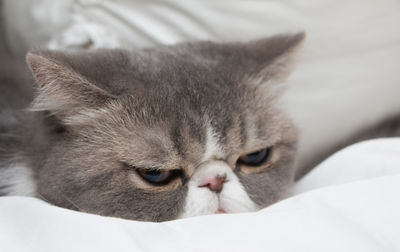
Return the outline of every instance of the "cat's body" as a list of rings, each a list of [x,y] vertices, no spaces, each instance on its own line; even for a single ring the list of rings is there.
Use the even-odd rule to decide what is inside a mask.
[[[293,125],[276,106],[280,83],[287,74],[291,55],[304,36],[300,34],[276,37],[243,44],[219,44],[208,42],[187,43],[174,46],[164,46],[132,52],[121,50],[103,50],[71,53],[51,52],[29,53],[27,60],[37,86],[33,89],[33,79],[24,71],[10,75],[11,61],[3,62],[0,70],[13,78],[1,78],[0,109],[0,195],[31,194],[59,206],[103,215],[150,221],[160,221],[219,212],[235,212],[254,211],[275,202],[284,195],[294,178],[293,162],[296,146],[296,134]]]

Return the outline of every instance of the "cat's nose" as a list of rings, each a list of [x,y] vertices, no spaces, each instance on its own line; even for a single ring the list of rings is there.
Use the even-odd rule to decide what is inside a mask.
[[[199,185],[199,187],[208,187],[210,190],[215,192],[218,193],[222,191],[223,185],[226,181],[226,174],[221,174],[223,175],[217,175],[214,177],[205,181],[205,182]]]

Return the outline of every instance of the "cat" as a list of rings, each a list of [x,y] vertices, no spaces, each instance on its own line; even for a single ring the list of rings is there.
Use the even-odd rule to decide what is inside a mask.
[[[304,33],[280,35],[248,42],[236,43],[220,43],[205,41],[179,43],[175,45],[163,45],[139,50],[105,49],[66,52],[56,51],[35,51],[28,53],[26,60],[32,75],[13,73],[11,61],[2,64],[0,116],[0,195],[33,195],[58,206],[85,212],[128,219],[155,222],[216,213],[235,213],[259,210],[281,199],[293,182],[297,140],[296,128],[279,106],[278,101],[298,50],[304,39]],[[20,64],[13,69],[21,69]]]

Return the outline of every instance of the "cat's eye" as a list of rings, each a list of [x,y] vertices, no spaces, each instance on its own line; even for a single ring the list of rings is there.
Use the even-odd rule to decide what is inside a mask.
[[[135,170],[141,178],[148,182],[149,183],[155,185],[165,185],[167,184],[174,179],[182,175],[180,170],[170,170],[154,169],[136,168]]]
[[[248,154],[244,155],[240,157],[239,158],[237,162],[239,164],[244,164],[248,166],[259,166],[265,164],[269,159],[270,154],[271,152],[271,148],[267,148]]]

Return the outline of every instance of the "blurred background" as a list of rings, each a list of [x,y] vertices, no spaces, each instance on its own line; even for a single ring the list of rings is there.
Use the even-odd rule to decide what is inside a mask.
[[[171,44],[182,41],[198,40],[231,41],[245,41],[281,33],[306,31],[307,37],[296,68],[287,82],[287,91],[282,100],[282,104],[289,112],[299,129],[300,137],[298,164],[300,174],[312,167],[333,151],[351,142],[355,135],[389,118],[400,117],[400,0],[394,0],[239,0],[184,0],[158,0],[56,0],[2,0],[1,12],[0,45],[2,50],[17,57],[24,57],[27,51],[33,48],[47,48],[61,50],[88,49],[107,47],[141,48],[159,44]]]

